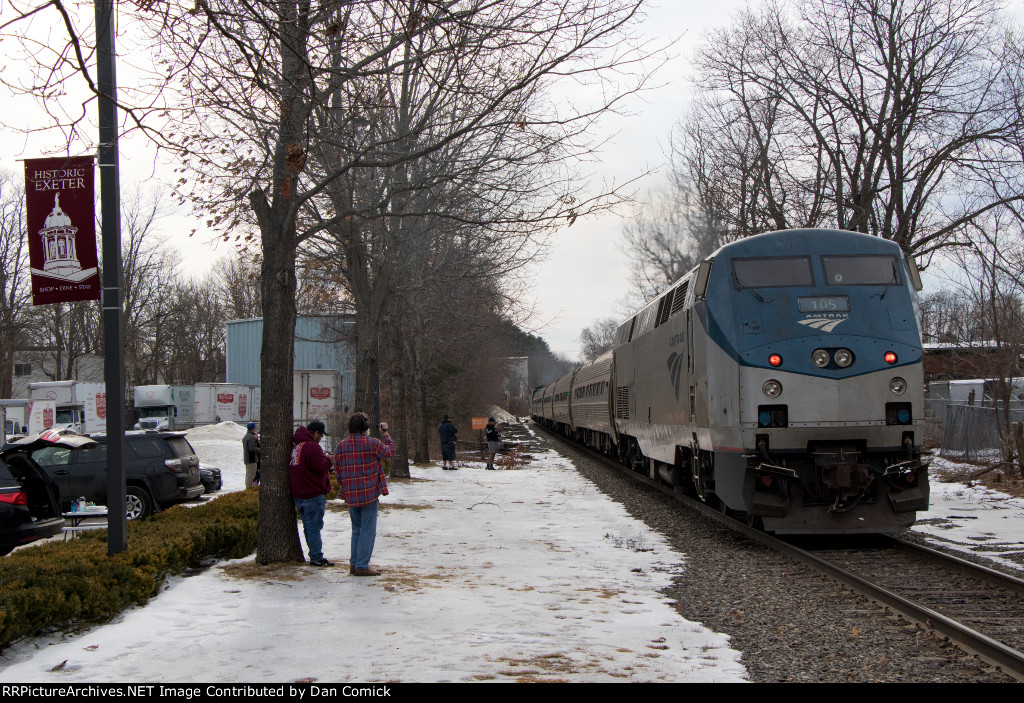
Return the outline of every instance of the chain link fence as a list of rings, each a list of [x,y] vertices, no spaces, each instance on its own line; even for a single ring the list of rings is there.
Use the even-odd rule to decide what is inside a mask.
[[[988,406],[984,407],[961,404],[952,404],[943,399],[926,401],[926,438],[939,445],[941,456],[964,461],[998,461],[1001,457],[1006,425],[1005,409]],[[1024,405],[1016,401],[1010,408],[1010,423],[1024,422]]]

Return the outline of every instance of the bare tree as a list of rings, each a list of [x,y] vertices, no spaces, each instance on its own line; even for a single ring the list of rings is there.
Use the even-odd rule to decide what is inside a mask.
[[[404,201],[407,190],[399,164],[423,161],[445,149],[502,131],[509,142],[515,129],[531,138],[519,144],[536,159],[547,150],[550,163],[559,163],[564,177],[534,191],[534,206],[503,219],[510,228],[549,229],[607,205],[608,199],[588,194],[575,161],[588,151],[584,134],[595,119],[643,82],[642,62],[650,53],[630,41],[625,31],[636,19],[641,0],[390,0],[356,0],[318,5],[304,0],[206,1],[139,4],[134,19],[149,21],[150,37],[158,50],[152,92],[119,102],[131,120],[184,158],[180,195],[192,201],[211,227],[260,245],[263,318],[262,379],[266,398],[291,398],[292,337],[296,313],[296,266],[300,245],[318,233],[346,227],[353,218],[371,219],[363,209],[337,206],[345,201],[329,191],[356,171],[392,170],[385,200]],[[266,471],[261,483],[260,530],[257,549],[259,562],[302,559],[285,473],[291,433],[291,409],[284,401],[263,407]],[[42,98],[64,88],[71,76],[84,75],[92,93],[97,90],[85,62],[90,49],[62,2],[19,8],[0,25],[0,32],[18,31],[47,9],[58,12],[69,39],[50,48],[24,32],[16,37],[39,78],[26,90]],[[421,112],[416,120],[389,121],[399,127],[353,146],[351,136],[366,119],[359,110],[386,109],[388,96],[412,94],[395,89],[414,70],[424,75],[444,109]],[[537,182],[514,178],[483,219],[481,208],[449,216],[486,227],[502,220],[498,206]],[[598,87],[599,101],[591,107],[576,99],[540,99],[577,86]],[[389,232],[402,229],[393,220],[428,215],[401,202],[387,213]],[[486,170],[462,173],[483,189],[498,176]],[[174,104],[159,106],[171,126],[145,121],[161,97]],[[75,139],[82,115],[56,116]],[[365,309],[378,321],[386,296],[378,294]],[[452,113],[453,96],[472,96]],[[314,159],[334,147],[337,159]],[[394,114],[413,116],[399,105]]]
[[[260,271],[262,258],[258,255],[250,255],[243,251],[238,251],[232,256],[223,257],[213,266],[215,289],[226,307],[229,319],[251,319],[262,316]]]
[[[122,336],[125,347],[126,382],[128,386],[147,383],[157,383],[164,369],[167,351],[163,343],[163,325],[170,312],[173,291],[179,277],[180,255],[156,236],[155,229],[160,214],[161,198],[156,190],[147,195],[137,188],[132,194],[122,200],[122,243],[123,293]]]
[[[893,239],[909,251],[922,256],[948,244],[965,240],[973,220],[1002,204],[1019,210],[1024,194],[1019,154],[1022,146],[1020,31],[1002,16],[997,0],[778,0],[741,13],[733,25],[709,34],[694,63],[699,92],[684,129],[689,170],[705,201],[715,203],[731,234],[742,236],[770,229],[813,226],[834,226]]]
[[[647,303],[675,282],[726,241],[725,218],[717,210],[718,204],[703,197],[707,195],[706,189],[697,188],[691,173],[686,167],[686,154],[675,151],[670,162],[667,185],[654,192],[649,203],[643,205],[637,215],[624,225],[619,246],[630,260],[631,296],[634,304],[625,306],[631,311]],[[682,147],[677,143],[674,150]]]
[[[619,323],[615,318],[604,318],[594,321],[590,326],[582,329],[579,339],[581,346],[580,352],[583,362],[591,362],[612,348],[614,344],[615,336]]]
[[[539,129],[577,133],[622,94],[621,87],[609,86],[611,98],[590,111],[576,112],[566,106],[532,114],[513,114],[506,106],[525,104],[520,95],[536,95],[556,79],[586,82],[617,66],[622,76],[644,54],[622,40],[622,30],[635,18],[639,3],[622,0],[551,2],[442,1],[360,2],[322,4],[256,1],[242,5],[219,1],[162,6],[154,35],[182,97],[179,131],[194,200],[198,208],[210,214],[210,225],[225,230],[255,224],[263,259],[261,280],[264,327],[262,378],[265,397],[291,398],[292,338],[296,313],[296,261],[300,244],[316,233],[347,227],[353,218],[367,215],[327,192],[355,171],[386,169],[427,157],[460,140],[515,124],[522,130]],[[265,474],[262,482],[257,560],[261,562],[302,559],[286,474],[291,432],[291,408],[284,402],[263,407]],[[421,68],[450,95],[473,94],[474,102],[463,106],[471,114],[451,129],[437,129],[432,117],[351,147],[361,109],[390,95],[389,89],[414,67]],[[589,198],[563,191],[531,220],[550,224],[583,214]],[[385,300],[373,298],[365,308],[377,322]],[[312,152],[327,153],[332,144],[337,147],[337,160],[311,160]],[[393,216],[408,218],[418,213],[400,206]],[[403,197],[400,173],[391,196]],[[462,62],[443,62],[449,56],[465,57]]]
[[[999,409],[999,433],[1002,440],[1004,465],[1016,466],[1024,476],[1024,457],[1020,453],[1024,448],[1015,443],[1010,411],[1018,406],[1024,354],[1024,283],[1019,275],[1024,261],[1024,223],[1007,208],[996,208],[972,225],[970,250],[958,250],[956,254],[964,278],[956,294],[969,303],[971,323],[968,327],[974,339],[954,341],[982,343],[988,347],[988,365],[983,376],[994,382],[993,396]]]
[[[962,292],[951,287],[946,287],[924,294],[920,300],[922,335],[924,342],[951,343],[967,343],[982,342],[986,337],[969,297],[965,297]]]
[[[164,370],[165,382],[187,384],[222,380],[225,369],[225,328],[228,318],[226,305],[216,293],[216,274],[212,273],[199,280],[178,280],[168,292],[169,310],[164,326],[162,344],[165,348],[167,361]]]
[[[31,292],[25,273],[28,267],[28,248],[24,207],[24,192],[18,180],[10,173],[0,172],[0,397],[11,398],[14,353],[26,340],[26,312],[31,300]]]
[[[94,355],[101,356],[103,352],[102,339],[101,310],[98,303],[91,301],[60,303],[32,308],[27,315],[27,340],[25,358],[51,380],[77,379],[79,366],[83,358]]]

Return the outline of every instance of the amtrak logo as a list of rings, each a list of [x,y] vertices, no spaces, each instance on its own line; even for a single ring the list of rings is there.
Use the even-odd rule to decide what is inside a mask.
[[[684,358],[681,354],[674,352],[667,358],[667,364],[670,374],[672,383],[674,387],[675,397],[678,402],[679,399],[679,391],[681,376],[681,369]]]
[[[806,319],[797,321],[803,325],[808,326],[817,330],[830,333],[840,324],[848,319],[847,317],[838,318],[830,317],[811,317]]]

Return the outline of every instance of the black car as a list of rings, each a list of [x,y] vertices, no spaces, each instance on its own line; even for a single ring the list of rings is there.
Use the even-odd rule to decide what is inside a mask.
[[[64,525],[58,486],[32,458],[32,453],[42,448],[59,447],[70,450],[97,444],[93,440],[76,435],[62,435],[58,432],[46,431],[37,436],[27,437],[6,445],[0,455],[0,555],[6,555],[16,547],[60,533]]]
[[[200,475],[199,460],[183,432],[131,431],[125,433],[126,445],[125,465],[126,469],[126,511],[129,520],[145,518],[161,507],[193,499],[203,494],[204,488]],[[107,491],[107,436],[98,434],[89,436],[98,443],[92,447],[71,450],[57,447],[45,447],[33,452],[33,457],[59,486],[62,506],[70,506],[70,502],[81,497],[98,505],[106,505]]]
[[[212,493],[218,491],[222,488],[222,480],[220,468],[206,467],[200,467],[200,473],[201,481],[204,487],[205,493]]]

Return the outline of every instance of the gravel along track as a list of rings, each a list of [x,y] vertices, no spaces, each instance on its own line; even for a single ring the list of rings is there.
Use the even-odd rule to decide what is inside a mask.
[[[689,509],[664,494],[607,467],[545,433],[538,433],[544,442],[574,462],[580,472],[637,518],[668,538],[675,548],[686,555],[686,570],[665,593],[676,602],[676,610],[683,617],[729,635],[753,682],[969,682],[1010,683],[1014,679],[828,578]]]
[[[909,600],[920,604],[1018,651],[1024,651],[1024,594],[992,584],[951,564],[937,563],[912,551],[898,550],[887,545],[880,546],[862,545],[856,543],[845,549],[812,549],[813,554]]]

